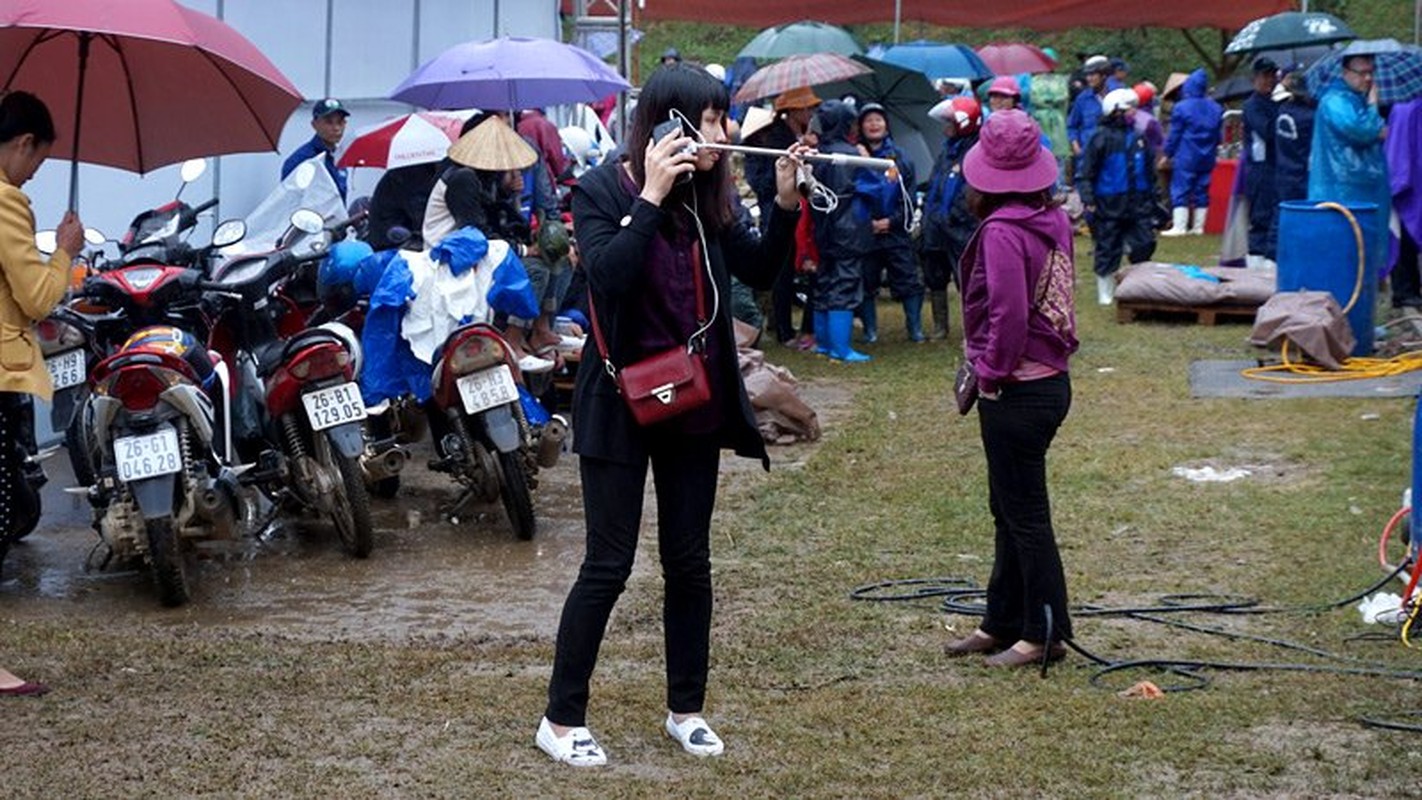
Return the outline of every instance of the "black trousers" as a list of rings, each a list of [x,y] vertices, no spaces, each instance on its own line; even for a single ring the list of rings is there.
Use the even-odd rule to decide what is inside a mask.
[[[900,245],[879,247],[871,251],[862,260],[865,299],[875,300],[886,273],[893,299],[900,301],[923,295],[924,287],[920,277],[918,264],[911,247],[906,242]]]
[[[1418,245],[1404,225],[1401,230],[1398,260],[1391,273],[1391,298],[1393,307],[1422,307],[1422,278],[1419,274],[1419,249]]]
[[[1071,384],[1066,373],[1039,380],[1004,385],[998,400],[981,400],[978,405],[981,436],[988,466],[990,508],[995,524],[995,560],[987,589],[986,612],[980,629],[1001,641],[1047,641],[1046,605],[1052,609],[1051,638],[1056,641],[1072,637],[1064,572],[1052,525],[1046,473],[1046,453],[1071,404]]]
[[[1095,274],[1103,277],[1115,274],[1119,270],[1122,254],[1126,255],[1129,262],[1134,264],[1149,260],[1155,251],[1156,241],[1153,220],[1144,215],[1129,217],[1106,217],[1095,214],[1090,224],[1095,247],[1094,270]]]
[[[3,563],[10,544],[37,524],[41,511],[37,485],[31,482],[26,474],[25,462],[34,445],[31,402],[26,394],[7,392],[0,392],[0,568]]]
[[[649,460],[655,486],[659,546],[664,585],[663,613],[668,709],[676,713],[697,713],[703,709],[708,673],[712,593],[709,548],[711,519],[717,486],[720,448],[712,436],[669,435],[653,438]],[[610,614],[632,570],[640,526],[648,462],[630,465],[584,456],[579,460],[587,533],[586,552],[580,573],[563,607],[545,716],[554,724],[584,726],[591,678]]]

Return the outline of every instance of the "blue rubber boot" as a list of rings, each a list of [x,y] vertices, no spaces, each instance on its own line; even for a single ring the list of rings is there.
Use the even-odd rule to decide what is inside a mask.
[[[828,312],[827,325],[829,337],[829,354],[830,358],[848,363],[854,363],[870,361],[873,357],[853,350],[850,345],[851,334],[853,325],[853,310],[833,310]]]
[[[923,295],[916,295],[904,299],[902,302],[905,318],[907,333],[909,341],[919,343],[927,341],[922,329],[922,311]]]
[[[822,355],[830,355],[828,312],[824,310],[814,310],[813,315],[813,323],[816,340],[815,353]]]
[[[863,327],[863,341],[868,344],[873,344],[878,341],[877,328],[877,306],[874,297],[866,297],[859,307],[858,311]]]

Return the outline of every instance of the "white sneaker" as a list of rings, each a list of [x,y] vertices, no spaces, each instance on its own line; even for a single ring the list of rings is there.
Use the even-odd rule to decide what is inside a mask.
[[[665,722],[665,732],[680,744],[686,752],[698,756],[719,756],[724,752],[724,744],[711,729],[704,719],[699,716],[692,716],[680,723],[676,722],[673,715],[669,713]]]
[[[560,335],[560,343],[556,346],[559,351],[566,353],[570,352],[575,353],[580,352],[585,346],[586,337],[580,336]]]
[[[552,370],[556,365],[555,361],[548,359],[541,358],[531,354],[527,354],[518,359],[518,365],[521,371],[527,373],[539,373]]]
[[[537,745],[555,761],[577,767],[588,767],[605,765],[607,761],[606,753],[597,743],[587,727],[573,727],[566,736],[560,737],[556,735],[549,720],[545,717],[541,719],[535,740]]]

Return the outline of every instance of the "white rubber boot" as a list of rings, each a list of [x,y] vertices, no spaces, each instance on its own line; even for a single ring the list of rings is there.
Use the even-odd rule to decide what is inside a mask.
[[[1188,233],[1189,223],[1189,209],[1182,207],[1173,208],[1172,227],[1160,232],[1160,236],[1171,237],[1181,236]]]
[[[1198,208],[1193,211],[1192,220],[1189,229],[1189,234],[1194,235],[1204,235],[1205,224],[1207,213],[1207,208]]]
[[[1246,263],[1245,265],[1247,269],[1259,269],[1262,265],[1263,257],[1255,254],[1246,254]]]
[[[1109,276],[1097,276],[1098,304],[1102,306],[1109,306],[1113,304],[1116,281],[1114,274]]]

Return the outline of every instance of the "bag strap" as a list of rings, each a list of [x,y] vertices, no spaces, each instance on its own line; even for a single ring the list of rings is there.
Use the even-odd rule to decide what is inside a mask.
[[[702,266],[709,274],[709,262],[702,259],[699,241],[692,243],[693,277],[696,299],[696,322],[698,327],[687,340],[687,349],[689,353],[699,346],[698,340],[702,339],[713,323],[715,311],[708,317],[705,301],[705,290]],[[587,290],[590,319],[595,343],[608,375],[615,380],[617,375],[617,369],[612,362],[599,322],[599,318],[590,284]]]

